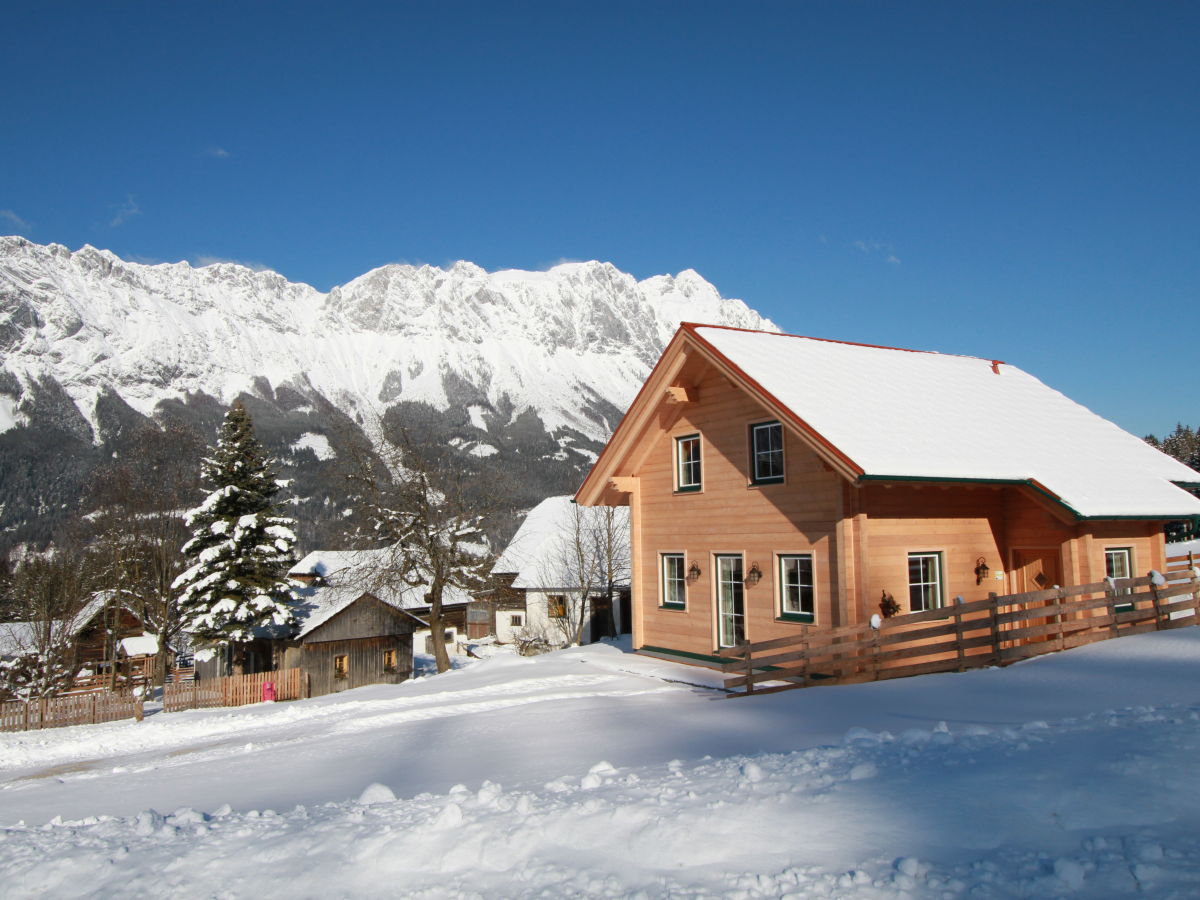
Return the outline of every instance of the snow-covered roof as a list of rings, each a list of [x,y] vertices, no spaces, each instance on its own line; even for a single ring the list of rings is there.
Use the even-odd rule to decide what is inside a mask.
[[[709,326],[684,326],[794,417],[792,424],[833,449],[863,477],[974,479],[1029,482],[1046,490],[1082,517],[1176,517],[1200,514],[1200,500],[1171,482],[1200,482],[1200,475],[1014,366],[979,358],[869,346],[796,336]]]
[[[31,621],[0,622],[0,658],[12,658],[25,655],[32,651],[39,643],[39,635],[44,627],[44,621]],[[54,633],[59,636],[65,628],[67,637],[73,637],[81,631],[98,615],[111,600],[120,596],[121,592],[107,590],[94,593],[77,613],[64,619],[56,620],[53,624]]]
[[[571,496],[554,496],[543,501],[530,511],[509,544],[492,569],[493,574],[517,574],[512,586],[516,588],[551,588],[568,589],[578,586],[548,583],[559,580],[552,575],[558,566],[563,540],[569,538],[573,531],[575,510],[579,510],[585,515],[595,515],[591,508],[575,506]],[[617,507],[615,512],[628,554],[629,528],[628,507]]]
[[[372,569],[377,564],[385,564],[393,550],[386,548],[375,550],[334,551],[319,550],[309,553],[288,572],[290,576],[320,575],[324,583],[292,587],[297,601],[292,608],[298,622],[297,637],[303,637],[325,623],[367,593],[388,605],[417,617],[429,606],[427,585],[409,585],[381,584]],[[443,588],[443,605],[466,604],[471,598],[467,592],[453,586]]]
[[[121,650],[129,657],[154,655],[158,652],[159,646],[158,636],[151,633],[144,633],[139,635],[122,639],[120,643]]]

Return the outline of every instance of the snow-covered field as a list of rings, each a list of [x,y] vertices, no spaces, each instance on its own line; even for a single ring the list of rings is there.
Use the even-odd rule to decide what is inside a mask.
[[[713,673],[594,646],[532,658],[497,656],[444,675],[302,702],[152,716],[144,721],[0,736],[0,896],[7,897],[647,897],[1196,897],[1200,890],[1200,628],[1120,639],[999,669],[726,700]]]

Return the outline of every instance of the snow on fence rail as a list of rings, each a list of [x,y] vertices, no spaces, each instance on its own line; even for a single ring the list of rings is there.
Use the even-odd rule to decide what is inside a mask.
[[[276,700],[291,700],[301,698],[302,679],[299,667],[268,672],[164,684],[163,705],[165,713],[188,709],[236,706],[260,702],[263,698],[263,685],[270,681],[274,686]]]
[[[992,593],[987,600],[964,603],[959,597],[951,606],[867,623],[825,629],[803,626],[799,636],[742,644],[719,651],[731,661],[723,665],[727,689],[742,689],[733,697],[825,684],[861,682],[998,665],[1112,638],[1200,623],[1200,575],[1177,568],[1168,570],[1171,583],[1148,576],[1001,596]],[[786,683],[756,689],[761,682]]]
[[[94,691],[35,700],[0,702],[0,731],[17,731],[106,722],[129,718],[143,719],[143,700],[139,697],[127,692]]]

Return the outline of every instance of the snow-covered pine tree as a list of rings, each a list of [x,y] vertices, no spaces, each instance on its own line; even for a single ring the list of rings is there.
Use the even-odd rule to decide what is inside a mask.
[[[292,519],[279,514],[273,501],[280,488],[266,453],[254,435],[252,420],[240,401],[226,413],[216,446],[202,463],[202,479],[209,493],[202,503],[187,514],[186,521],[193,534],[182,550],[193,564],[176,579],[172,587],[179,591],[179,610],[183,628],[200,648],[234,647],[235,667],[240,668],[242,643],[251,640],[256,628],[270,624],[285,626],[293,620],[289,603],[293,598],[285,576],[293,561],[295,539]]]

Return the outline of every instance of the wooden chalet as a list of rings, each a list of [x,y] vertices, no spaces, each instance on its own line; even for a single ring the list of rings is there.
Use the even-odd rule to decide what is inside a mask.
[[[133,654],[143,655],[150,642],[157,646],[157,638],[145,634],[143,622],[133,609],[134,597],[117,591],[102,591],[94,594],[71,615],[51,621],[31,621],[0,623],[0,658],[13,659],[35,654],[52,646],[68,646],[68,661],[76,668],[92,671]]]
[[[1196,473],[1014,367],[998,361],[684,323],[677,332],[575,497],[583,505],[629,505],[632,531],[633,646],[638,650],[703,664],[719,664],[722,648],[868,622],[874,614],[917,613],[947,605],[958,595],[968,603],[999,595],[1164,571],[1164,523],[1200,514]]]
[[[398,683],[408,679],[412,673],[414,630],[427,627],[427,623],[406,610],[385,602],[371,594],[347,586],[328,586],[303,588],[294,607],[299,624],[292,636],[275,640],[275,662],[278,669],[300,668],[306,696],[317,696],[371,684]]]

